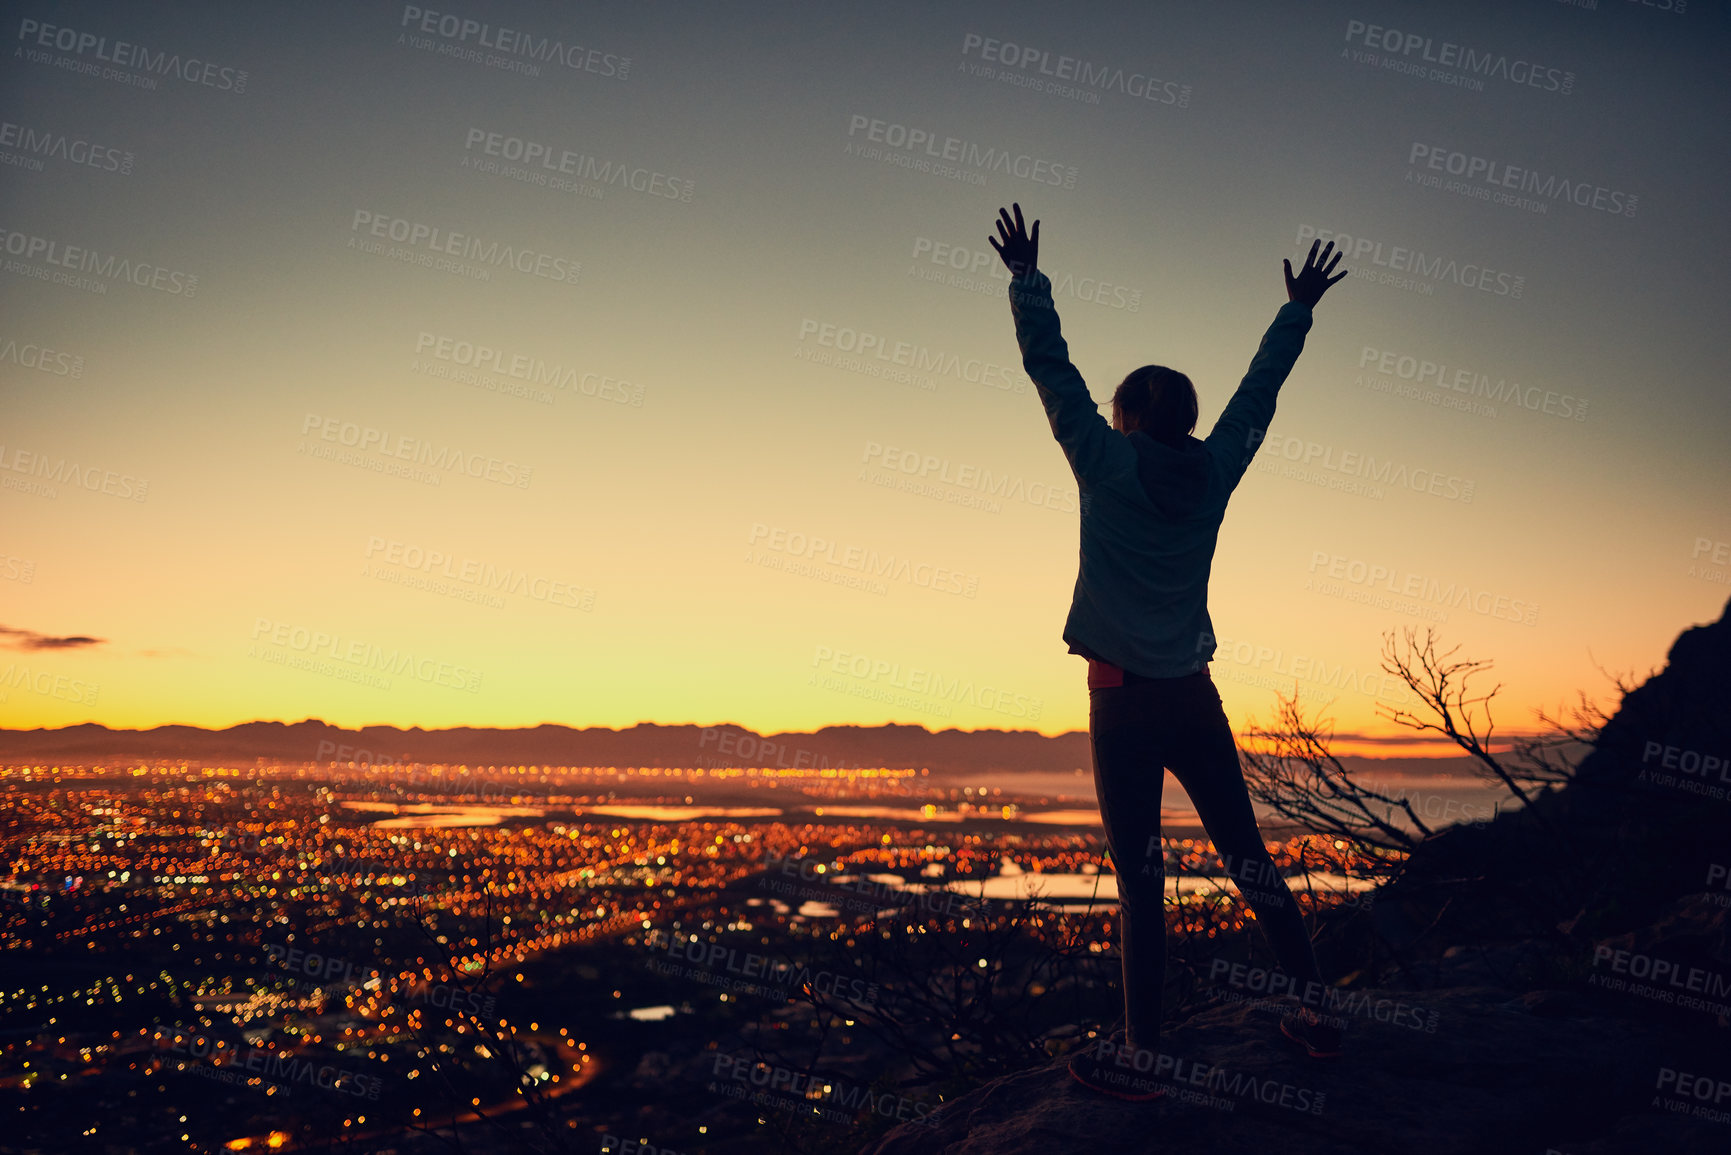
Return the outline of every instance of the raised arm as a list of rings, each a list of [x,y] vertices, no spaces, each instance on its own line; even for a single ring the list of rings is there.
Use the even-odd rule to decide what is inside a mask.
[[[998,238],[988,238],[1012,275],[1009,292],[1013,318],[1026,372],[1034,383],[1055,436],[1079,481],[1090,485],[1113,473],[1135,469],[1135,452],[1126,439],[1112,429],[1100,413],[1079,372],[1070,361],[1051,294],[1049,279],[1037,270],[1039,223],[1036,219],[1030,236],[1017,203],[1013,215],[1001,208],[997,226]]]
[[[1305,336],[1312,324],[1312,309],[1332,285],[1347,275],[1346,270],[1330,277],[1342,254],[1334,253],[1332,241],[1318,258],[1318,243],[1314,243],[1300,274],[1294,278],[1289,261],[1283,261],[1289,302],[1282,306],[1266,333],[1244,379],[1205,440],[1209,450],[1234,486],[1238,483],[1265,437],[1275,411],[1277,394],[1302,351]]]

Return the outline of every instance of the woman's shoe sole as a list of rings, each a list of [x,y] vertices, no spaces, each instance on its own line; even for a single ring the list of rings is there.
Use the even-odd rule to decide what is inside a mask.
[[[1101,1085],[1085,1078],[1077,1072],[1073,1065],[1066,1064],[1067,1071],[1077,1083],[1092,1091],[1131,1102],[1145,1102],[1160,1099],[1166,1095],[1165,1089],[1158,1088],[1145,1092],[1134,1092]]]
[[[1339,1050],[1328,1051],[1318,1049],[1308,1040],[1290,1030],[1283,1019],[1278,1026],[1284,1036],[1303,1047],[1309,1057],[1316,1059],[1331,1059],[1340,1058],[1343,1053]]]

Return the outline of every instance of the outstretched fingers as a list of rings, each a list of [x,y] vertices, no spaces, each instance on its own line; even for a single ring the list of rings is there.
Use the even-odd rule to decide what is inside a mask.
[[[1019,203],[1014,203],[1011,209],[1000,208],[995,222],[997,237],[988,237],[988,241],[1015,275],[1019,275],[1036,265],[1040,222],[1035,219],[1031,236]]]
[[[1329,242],[1329,248],[1325,249],[1319,262],[1318,270],[1324,280],[1325,286],[1334,284],[1347,275],[1348,270],[1343,270],[1337,275],[1331,276],[1344,255],[1344,249],[1333,254],[1331,260],[1328,252],[1333,248],[1333,242]]]
[[[1331,254],[1337,262],[1342,254],[1333,252],[1334,248],[1334,241],[1329,241],[1318,256],[1317,246],[1321,241],[1313,241],[1312,250],[1306,262],[1307,269],[1314,268],[1324,272],[1321,266],[1329,262]]]

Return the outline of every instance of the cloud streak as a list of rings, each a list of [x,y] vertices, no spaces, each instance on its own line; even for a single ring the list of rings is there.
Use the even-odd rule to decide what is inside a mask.
[[[0,646],[12,649],[29,651],[75,649],[104,644],[106,640],[82,635],[52,636],[33,631],[0,625]]]

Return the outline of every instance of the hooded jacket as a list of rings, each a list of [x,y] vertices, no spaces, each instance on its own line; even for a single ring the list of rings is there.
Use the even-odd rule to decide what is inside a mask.
[[[1207,589],[1218,532],[1229,499],[1252,459],[1274,414],[1277,392],[1296,362],[1313,319],[1310,306],[1290,301],[1279,309],[1238,389],[1205,439],[1188,436],[1179,444],[1165,444],[1142,432],[1119,434],[1102,415],[1068,356],[1047,278],[1036,270],[1010,283],[1011,307],[1024,364],[1077,481],[1081,508],[1079,572],[1063,636],[1071,651],[1147,677],[1179,677],[1203,670],[1215,653],[1215,637],[1207,606]]]

